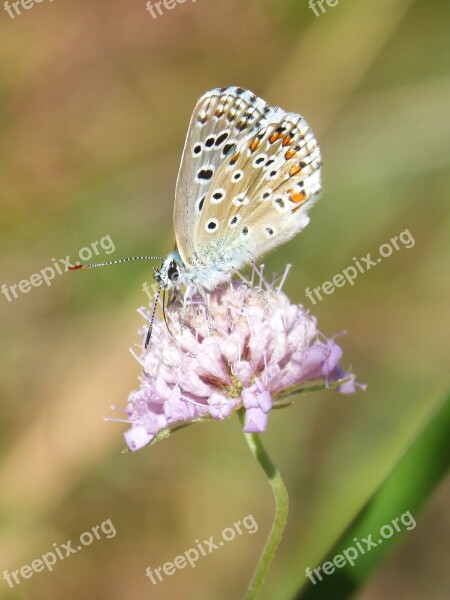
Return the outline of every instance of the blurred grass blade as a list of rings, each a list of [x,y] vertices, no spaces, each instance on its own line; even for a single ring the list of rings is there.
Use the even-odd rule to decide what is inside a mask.
[[[356,547],[355,537],[366,549],[366,545],[361,540],[371,534],[374,541],[379,541],[381,528],[409,511],[415,519],[419,510],[445,475],[449,467],[448,441],[450,437],[450,392],[442,403],[402,456],[396,465],[380,486],[365,504],[339,540],[319,563],[332,562],[334,557],[350,547]],[[306,577],[307,582],[295,596],[295,600],[338,600],[351,598],[366,582],[369,577],[389,554],[394,545],[408,529],[399,521],[400,531],[394,531],[392,537],[383,539],[381,543],[357,557],[352,567],[347,561],[344,566],[327,575],[320,571],[322,581],[314,574],[315,584]],[[327,567],[328,572],[333,568]],[[312,569],[317,565],[310,565]]]

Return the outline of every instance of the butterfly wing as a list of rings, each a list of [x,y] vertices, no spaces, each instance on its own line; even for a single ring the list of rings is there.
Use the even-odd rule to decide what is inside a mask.
[[[189,268],[199,263],[203,263],[203,258],[197,253],[194,239],[195,233],[200,231],[199,222],[205,207],[206,198],[219,171],[228,159],[233,156],[240,141],[252,132],[257,131],[270,115],[282,114],[281,109],[271,109],[264,101],[248,91],[238,87],[216,88],[203,95],[199,100],[192,115],[184,148],[176,187],[174,213],[173,217],[177,248],[185,266]]]
[[[194,251],[200,263],[206,267],[214,265],[227,266],[227,270],[240,267],[290,239],[305,227],[309,221],[307,212],[321,192],[321,158],[319,146],[307,122],[298,114],[284,112],[279,109],[270,109],[257,127],[239,142],[231,155],[226,155],[214,173],[206,195],[194,234]]]

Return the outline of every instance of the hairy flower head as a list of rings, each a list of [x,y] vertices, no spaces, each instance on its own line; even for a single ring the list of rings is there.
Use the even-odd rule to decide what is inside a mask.
[[[187,300],[178,300],[168,311],[168,329],[163,321],[155,321],[150,346],[146,349],[140,344],[138,352],[132,351],[143,367],[139,389],[130,394],[126,413],[131,427],[124,435],[130,450],[136,450],[165,435],[175,428],[200,420],[211,418],[221,420],[243,407],[246,412],[244,432],[265,432],[270,410],[284,404],[287,396],[303,389],[334,386],[342,393],[352,393],[355,389],[354,376],[346,373],[340,366],[342,351],[333,339],[327,339],[318,332],[315,319],[300,305],[294,305],[280,289],[288,270],[284,273],[280,284],[267,282],[260,271],[253,267],[253,280],[257,275],[258,285],[242,280],[234,280],[218,287],[209,294],[207,305],[199,293],[195,293]],[[148,319],[150,313],[145,309],[140,309],[141,314]]]

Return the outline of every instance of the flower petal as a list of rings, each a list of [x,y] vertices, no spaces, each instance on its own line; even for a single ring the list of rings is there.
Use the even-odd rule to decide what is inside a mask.
[[[245,422],[244,429],[243,428],[244,433],[261,433],[265,431],[267,426],[268,416],[264,411],[259,408],[249,408],[246,412]]]
[[[135,451],[147,445],[153,439],[154,435],[148,433],[144,426],[134,426],[124,433],[125,440],[128,447],[131,451]]]

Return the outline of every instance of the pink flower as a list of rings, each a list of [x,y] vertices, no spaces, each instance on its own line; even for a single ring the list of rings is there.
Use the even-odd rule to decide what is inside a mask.
[[[268,283],[254,266],[253,277],[258,276],[261,282],[258,287],[249,282],[237,280],[221,285],[209,294],[208,311],[201,297],[197,292],[182,306],[180,300],[168,313],[170,332],[163,321],[155,321],[151,342],[146,351],[141,344],[137,357],[144,370],[138,390],[131,393],[126,412],[131,427],[125,434],[126,443],[131,450],[137,450],[174,427],[210,418],[222,420],[243,406],[246,412],[244,432],[265,432],[270,409],[280,403],[288,388],[318,381],[329,387],[334,382],[344,380],[339,390],[348,394],[355,391],[354,376],[346,374],[340,365],[342,350],[333,340],[324,338],[316,329],[316,320],[302,306],[292,304],[276,282]],[[140,311],[148,320],[149,314],[144,308]]]
[[[257,433],[265,431],[267,425],[268,413],[272,407],[272,398],[270,393],[262,384],[258,377],[250,388],[243,389],[241,396],[243,404],[246,410],[246,420],[244,428],[244,433]]]

